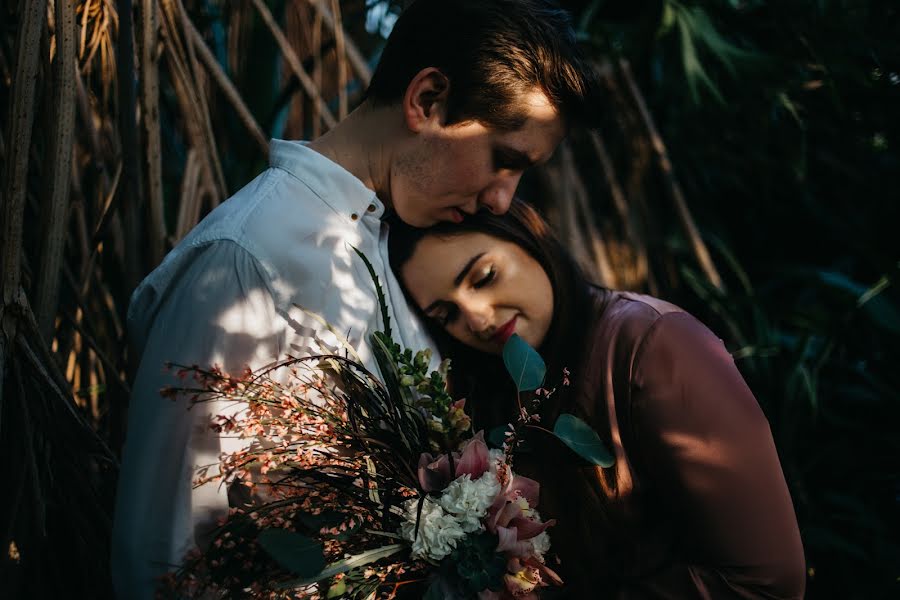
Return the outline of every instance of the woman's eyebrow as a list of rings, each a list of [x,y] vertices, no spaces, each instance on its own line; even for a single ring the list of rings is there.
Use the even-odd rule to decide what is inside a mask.
[[[474,264],[485,254],[485,252],[481,252],[470,259],[463,267],[454,279],[454,287],[458,287],[469,272]],[[442,300],[436,300],[422,310],[426,315],[443,302]]]
[[[454,280],[454,286],[458,287],[471,269],[472,267],[485,253],[481,252],[470,259],[464,266],[458,274]]]

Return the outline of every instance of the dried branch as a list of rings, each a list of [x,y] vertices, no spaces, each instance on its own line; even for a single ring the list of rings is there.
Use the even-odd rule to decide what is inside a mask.
[[[311,98],[320,112],[322,120],[329,129],[335,126],[336,120],[327,106],[321,95],[320,91],[304,69],[300,60],[266,6],[261,0],[252,0],[252,2],[277,42],[287,63],[298,78],[305,91]]]
[[[621,58],[619,65],[635,104],[640,114],[658,161],[665,183],[676,209],[681,224],[697,260],[709,281],[719,290],[723,290],[723,284],[720,276],[700,235],[689,209],[680,186],[674,174],[673,167],[664,144],[642,95],[633,77],[628,62]]]
[[[69,198],[75,125],[76,87],[76,63],[75,16],[71,0],[55,0],[55,25],[56,53],[53,69],[53,104],[51,110],[49,131],[54,133],[50,143],[47,164],[47,175],[44,179],[41,216],[43,224],[41,233],[40,256],[34,288],[35,314],[40,336],[47,344],[52,340],[55,318],[58,307],[60,269],[63,263],[66,227],[69,213]]]

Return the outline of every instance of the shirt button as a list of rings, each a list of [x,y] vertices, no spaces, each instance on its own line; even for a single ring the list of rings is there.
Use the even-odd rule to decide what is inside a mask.
[[[355,213],[351,214],[351,218],[354,222],[355,221],[359,219],[359,215]]]
[[[376,210],[376,206],[374,204],[370,204],[367,208],[367,211],[370,212],[370,213],[375,211]]]

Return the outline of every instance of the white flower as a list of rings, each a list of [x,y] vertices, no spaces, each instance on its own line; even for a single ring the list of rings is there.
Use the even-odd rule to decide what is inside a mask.
[[[438,501],[442,508],[456,517],[463,531],[467,533],[483,530],[482,519],[500,491],[500,485],[495,473],[486,472],[478,479],[473,481],[468,474],[461,476],[449,484]]]
[[[534,554],[542,559],[545,554],[549,551],[551,544],[549,535],[547,531],[544,531],[539,534],[530,540],[534,549]]]
[[[417,559],[427,558],[438,562],[445,557],[455,548],[458,541],[466,535],[456,518],[451,514],[446,513],[440,505],[427,497],[422,508],[417,537],[416,534],[416,521],[419,499],[408,500],[405,504],[405,516],[400,533],[403,538],[412,543],[412,558]]]

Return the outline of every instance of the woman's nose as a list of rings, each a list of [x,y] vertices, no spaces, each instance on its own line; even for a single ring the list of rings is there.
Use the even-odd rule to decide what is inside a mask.
[[[460,307],[468,327],[474,334],[479,334],[486,330],[490,323],[490,309],[486,304],[476,303],[472,303],[467,306]]]

